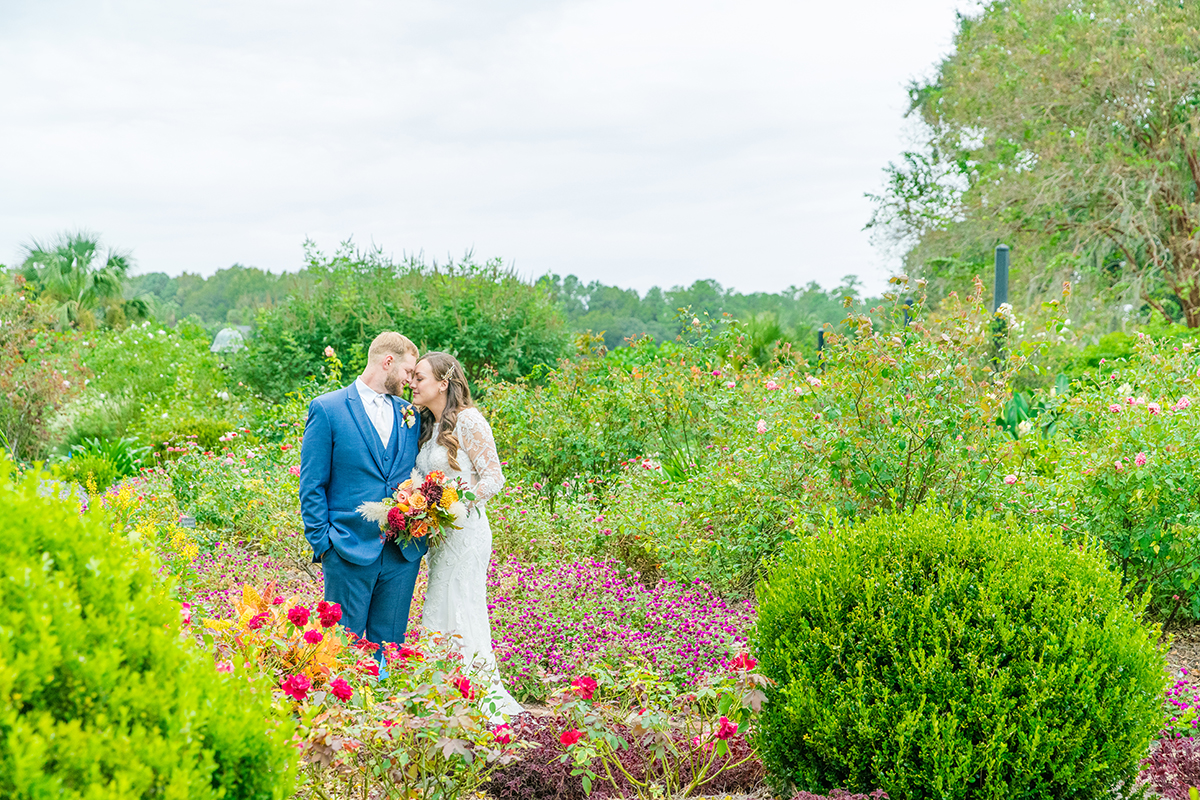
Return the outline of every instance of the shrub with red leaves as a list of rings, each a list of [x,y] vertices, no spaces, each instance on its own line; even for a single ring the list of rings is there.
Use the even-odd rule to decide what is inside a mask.
[[[523,755],[522,760],[499,770],[484,789],[488,796],[497,800],[507,800],[564,798],[568,800],[582,800],[586,797],[579,777],[570,775],[571,766],[557,760],[565,752],[559,737],[567,723],[556,718],[529,718],[522,716],[513,722],[514,733],[521,738],[538,743],[540,747]],[[763,773],[761,762],[755,757],[745,763],[718,776],[701,787],[700,794],[721,794],[753,791],[762,785]],[[626,770],[640,780],[644,777],[650,753],[644,747],[636,746],[620,752],[620,759]],[[749,746],[741,736],[728,739],[729,750],[728,759],[738,763],[751,754]],[[597,781],[593,786],[592,797],[613,797],[613,787],[605,781]],[[621,791],[628,797],[637,793],[622,776],[619,780]],[[628,741],[632,738],[627,730],[614,730]],[[690,775],[685,767],[684,778]]]
[[[1143,769],[1138,780],[1146,783],[1165,800],[1189,800],[1189,787],[1200,787],[1200,742],[1190,737],[1160,739],[1149,757],[1142,763]]]
[[[561,724],[545,718],[534,718],[527,715],[520,715],[512,721],[510,736],[539,744],[539,748],[523,752],[522,759],[497,771],[483,788],[488,797],[497,800],[553,800],[558,797],[567,800],[587,800],[580,779],[570,775],[571,765],[561,763],[557,760],[563,751],[559,739]]]

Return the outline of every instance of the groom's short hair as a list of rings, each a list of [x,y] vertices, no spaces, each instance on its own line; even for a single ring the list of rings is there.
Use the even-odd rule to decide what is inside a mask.
[[[384,331],[373,340],[368,350],[368,363],[374,363],[389,354],[396,356],[398,359],[410,353],[414,358],[419,357],[419,352],[415,345],[406,337],[398,332]]]

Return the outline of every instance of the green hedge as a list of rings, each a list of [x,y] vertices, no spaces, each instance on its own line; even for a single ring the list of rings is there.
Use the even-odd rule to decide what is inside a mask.
[[[1166,665],[1156,629],[1144,626],[1099,550],[1066,547],[1051,532],[1017,533],[988,520],[951,521],[936,511],[920,509],[907,515],[885,515],[788,544],[759,587],[760,612],[755,642],[763,673],[778,682],[765,709],[758,741],[768,770],[779,784],[822,793],[840,785],[861,792],[880,787],[895,799],[1105,798],[1114,783],[1132,778],[1160,724]]]
[[[0,796],[8,798],[280,798],[289,795],[293,780],[288,723],[272,721],[270,690],[216,672],[210,657],[179,636],[179,604],[168,599],[151,558],[114,534],[98,509],[82,515],[70,504],[37,496],[37,486],[47,476],[35,473],[14,484],[8,462],[0,455],[0,680]]]

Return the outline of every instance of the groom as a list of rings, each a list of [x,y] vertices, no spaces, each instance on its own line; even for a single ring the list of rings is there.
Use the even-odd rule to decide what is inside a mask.
[[[398,396],[409,381],[417,361],[417,349],[410,340],[397,332],[383,332],[372,342],[363,374],[350,386],[318,397],[309,406],[301,453],[300,500],[306,536],[314,551],[314,560],[323,563],[326,601],[340,603],[344,627],[374,643],[403,642],[421,557],[428,549],[423,542],[383,542],[379,525],[363,518],[356,509],[361,503],[385,499],[414,470],[421,419],[410,404]]]

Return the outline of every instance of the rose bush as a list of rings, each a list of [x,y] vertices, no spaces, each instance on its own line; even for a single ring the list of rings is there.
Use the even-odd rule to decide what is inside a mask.
[[[1068,399],[1055,408],[1056,432],[1053,436],[1034,434],[1019,438],[1007,456],[1011,482],[994,481],[999,509],[1016,511],[1019,518],[1057,527],[1070,542],[1097,538],[1110,554],[1131,597],[1149,592],[1152,612],[1169,623],[1178,617],[1200,619],[1200,431],[1200,406],[1193,406],[1192,397],[1200,398],[1200,350],[1190,342],[1179,344],[1140,336],[1130,359],[1104,363],[1094,372],[1074,382]],[[1042,430],[1042,419],[1034,422]]]

